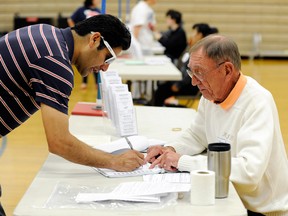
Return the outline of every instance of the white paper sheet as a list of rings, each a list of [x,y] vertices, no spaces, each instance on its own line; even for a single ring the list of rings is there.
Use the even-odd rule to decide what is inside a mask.
[[[108,98],[110,106],[110,113],[109,117],[111,120],[114,126],[116,127],[118,120],[116,106],[117,108],[116,101],[114,96],[114,92],[128,92],[128,85],[126,84],[122,84],[122,83],[120,84],[114,84],[109,86],[108,93]]]
[[[96,171],[103,175],[107,177],[115,178],[128,177],[135,176],[139,176],[151,174],[156,174],[165,172],[165,170],[157,166],[152,169],[149,169],[149,168],[151,164],[148,163],[132,171],[128,172],[119,172],[114,170],[101,168],[94,168]]]
[[[115,91],[114,97],[115,95],[115,99],[117,106],[117,115],[119,122],[119,127],[117,127],[117,128],[119,132],[120,136],[129,136],[138,134],[136,116],[135,109],[133,105],[132,95],[131,92],[116,93]]]
[[[111,142],[99,144],[100,145],[96,145],[93,147],[104,151],[110,153],[116,153],[117,150],[120,154],[122,150],[123,151],[126,151],[130,149],[130,147],[125,138],[121,138]],[[130,136],[126,138],[129,139],[130,142],[134,150],[141,151],[142,151],[146,150],[149,146],[149,140],[144,136]]]
[[[190,189],[190,184],[165,183],[145,182],[126,182],[118,185],[112,192],[108,193],[79,193],[76,198],[76,202],[81,203],[97,201],[108,200],[115,200],[115,199],[119,200],[145,202],[160,202],[160,197],[165,196],[169,193],[178,192],[188,192]]]
[[[148,202],[159,203],[160,201],[160,196],[131,196],[121,195],[110,193],[79,193],[76,198],[76,202],[79,203],[85,203],[101,201],[112,200],[121,200],[125,201],[142,202]]]
[[[103,104],[102,110],[107,113],[108,118],[111,118],[111,114],[113,107],[110,107],[111,99],[110,97],[109,99],[109,87],[112,85],[118,84],[122,84],[122,80],[121,78],[116,71],[108,71],[106,72],[101,74],[101,90],[102,106]]]
[[[132,195],[148,195],[165,194],[175,192],[187,192],[191,189],[191,184],[177,183],[157,182],[126,182],[119,184],[113,191],[114,194],[119,194]]]
[[[116,153],[116,151],[122,152],[121,151],[121,150],[126,151],[124,150],[129,150],[130,148],[125,138],[120,138],[116,140],[112,141],[111,140],[111,136],[109,135],[73,135],[77,138],[87,144],[93,147],[104,151],[110,153]],[[156,139],[149,139],[145,136],[135,135],[136,136],[131,136],[127,137],[131,143],[133,148],[134,149],[138,151],[144,152],[149,146],[158,145],[164,145],[166,142],[162,140]]]
[[[182,172],[184,173],[166,173],[154,175],[153,174],[149,175],[143,175],[143,180],[146,182],[162,182],[179,183],[190,183],[190,173]]]

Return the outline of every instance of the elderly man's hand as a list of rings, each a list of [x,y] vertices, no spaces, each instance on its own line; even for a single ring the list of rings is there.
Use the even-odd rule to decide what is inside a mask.
[[[150,168],[154,168],[157,164],[160,168],[163,168],[168,171],[175,171],[177,170],[178,162],[180,158],[180,155],[169,149],[168,149],[151,164]]]

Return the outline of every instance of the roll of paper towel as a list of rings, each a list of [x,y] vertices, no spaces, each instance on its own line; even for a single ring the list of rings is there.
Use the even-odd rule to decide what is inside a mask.
[[[191,186],[190,201],[192,205],[214,205],[215,203],[215,174],[213,171],[205,170],[195,170],[190,173],[191,177]]]

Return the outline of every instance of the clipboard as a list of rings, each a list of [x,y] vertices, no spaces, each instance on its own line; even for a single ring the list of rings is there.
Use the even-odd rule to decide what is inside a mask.
[[[165,173],[165,170],[162,168],[160,168],[157,166],[152,169],[149,169],[150,163],[148,163],[132,171],[124,172],[119,172],[114,170],[103,168],[99,168],[93,167],[94,171],[95,170],[102,175],[109,178],[115,178],[128,177],[139,176],[155,174]]]

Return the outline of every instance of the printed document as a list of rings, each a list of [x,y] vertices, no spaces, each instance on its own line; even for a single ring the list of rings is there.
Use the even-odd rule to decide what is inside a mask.
[[[165,172],[165,170],[156,166],[152,169],[149,169],[149,168],[151,164],[149,163],[146,164],[140,167],[139,168],[129,172],[119,172],[114,170],[102,168],[94,168],[95,170],[106,177],[116,178],[127,177],[136,176],[140,176],[150,174],[156,174]]]

